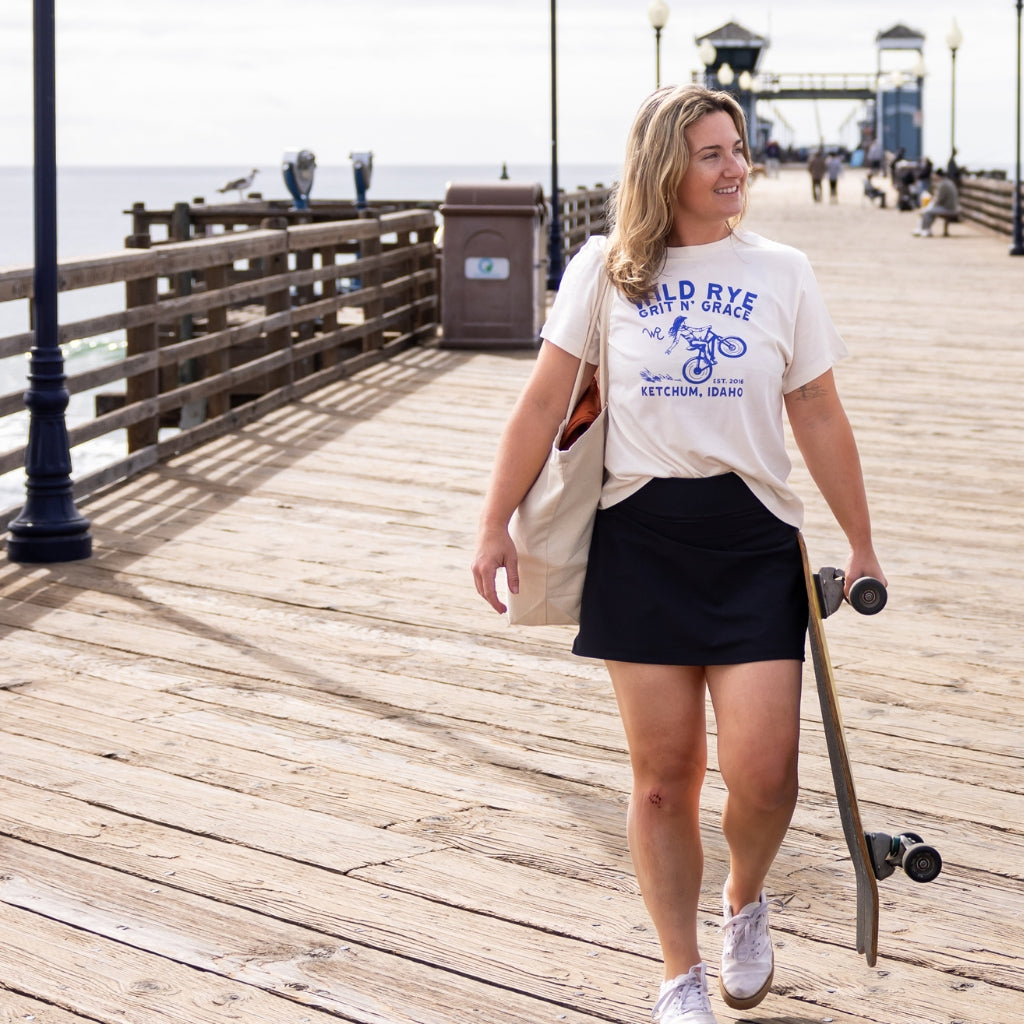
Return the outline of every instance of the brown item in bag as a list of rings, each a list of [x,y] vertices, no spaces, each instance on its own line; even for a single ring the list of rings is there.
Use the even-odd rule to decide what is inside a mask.
[[[558,446],[561,451],[568,450],[572,445],[588,428],[597,416],[601,409],[601,396],[596,372],[594,377],[577,404],[567,422]]]

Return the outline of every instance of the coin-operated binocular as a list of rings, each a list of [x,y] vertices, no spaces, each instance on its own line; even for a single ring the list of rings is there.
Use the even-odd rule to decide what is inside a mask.
[[[356,203],[356,209],[366,209],[366,193],[370,185],[372,173],[373,154],[370,150],[364,152],[354,152],[349,155],[352,160],[355,183]]]
[[[314,153],[307,149],[286,151],[283,157],[282,172],[286,186],[294,201],[294,208],[300,210],[308,209],[308,198],[312,187],[316,164]]]

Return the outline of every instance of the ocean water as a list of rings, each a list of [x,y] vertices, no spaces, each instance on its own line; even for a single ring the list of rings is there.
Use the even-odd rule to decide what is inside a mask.
[[[74,167],[58,169],[58,258],[63,260],[119,251],[131,229],[130,206],[141,201],[148,209],[169,209],[177,202],[191,202],[201,196],[209,203],[237,200],[237,192],[219,193],[226,182],[246,175],[251,168],[215,167]],[[403,200],[443,200],[449,182],[499,180],[503,167],[491,165],[375,165],[367,193],[368,201]],[[34,252],[33,169],[0,166],[0,269],[33,264]],[[58,296],[58,320],[67,322],[123,308],[124,286],[111,285]],[[67,373],[79,373],[123,355],[124,337],[117,333],[64,347]],[[124,436],[114,434],[78,447],[71,453],[75,476],[100,467],[125,453]],[[351,166],[317,168],[311,193],[312,199],[355,199],[355,183]],[[560,165],[558,186],[565,191],[615,181],[620,170],[615,165]],[[0,337],[30,330],[28,302],[0,303]],[[0,394],[7,395],[26,387],[27,358],[0,359]],[[279,165],[260,168],[250,191],[259,191],[266,199],[289,199]],[[24,444],[28,428],[27,413],[0,419],[0,452]],[[506,170],[511,181],[540,183],[548,195],[551,182],[550,166],[509,164]],[[11,507],[24,497],[24,474],[19,471],[0,476],[0,509]],[[93,418],[94,393],[72,395],[66,415],[69,428]]]

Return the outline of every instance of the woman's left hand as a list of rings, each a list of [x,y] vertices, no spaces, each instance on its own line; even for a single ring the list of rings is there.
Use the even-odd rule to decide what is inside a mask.
[[[859,579],[866,577],[872,577],[880,581],[883,585],[887,586],[887,580],[873,549],[861,552],[852,550],[845,569],[845,593],[848,598],[852,585]]]

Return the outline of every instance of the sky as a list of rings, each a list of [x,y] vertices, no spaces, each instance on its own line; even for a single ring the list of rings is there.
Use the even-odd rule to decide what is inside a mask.
[[[373,150],[375,164],[548,163],[551,157],[550,4],[541,0],[228,0],[56,0],[58,163],[69,166],[223,165],[245,169],[276,164],[289,148],[311,148],[321,166],[348,165],[351,151]],[[951,55],[945,39],[955,16],[964,37],[956,58],[956,140],[962,163],[971,168],[1012,167],[1016,126],[1016,6],[1014,0],[974,0],[970,4],[930,0],[787,0],[715,4],[672,0],[661,44],[662,84],[685,82],[700,68],[695,39],[731,20],[770,38],[761,71],[874,73],[878,63],[875,35],[900,22],[925,34],[924,148],[938,162],[949,158]],[[558,153],[561,164],[619,164],[630,121],[643,98],[655,86],[655,38],[644,0],[557,0]],[[32,164],[32,3],[28,0],[0,0],[0,166]],[[762,104],[761,114],[775,118],[783,142],[815,144],[821,135],[827,144],[853,144],[858,104],[839,101]],[[910,70],[917,54],[885,53],[882,70]]]

